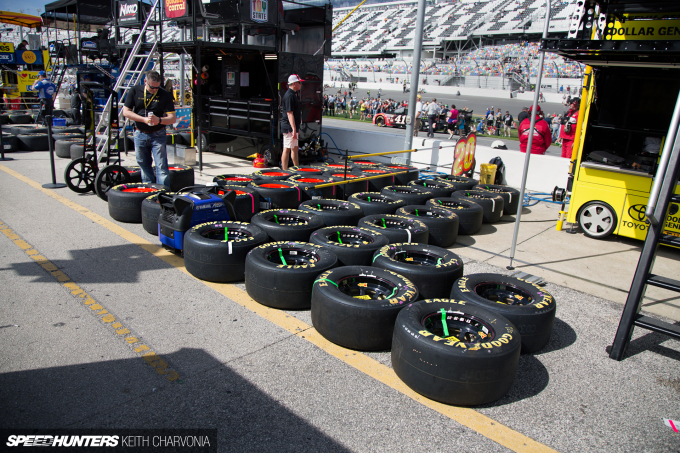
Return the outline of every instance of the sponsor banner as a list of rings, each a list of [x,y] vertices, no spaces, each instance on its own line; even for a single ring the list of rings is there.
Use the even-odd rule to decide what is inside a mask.
[[[118,3],[118,22],[139,22],[139,17],[138,12],[139,8],[138,1],[136,0],[120,0]]]
[[[15,54],[13,53],[9,53],[4,52],[0,53],[0,63],[3,64],[15,64],[16,59],[15,58]]]
[[[49,51],[45,50],[42,51],[42,52],[44,64],[44,69],[47,73],[48,72],[52,71],[52,64],[50,55]]]
[[[0,42],[0,52],[5,53],[14,53],[15,51],[14,44],[10,42]]]
[[[151,450],[160,453],[182,451],[200,453],[212,453],[217,452],[217,429],[105,429],[97,430],[91,429],[17,430],[3,429],[0,432],[0,444],[6,452],[16,451],[18,452],[45,451],[44,447],[50,447],[65,451],[76,451],[100,452],[147,452]]]
[[[261,23],[268,22],[268,2],[265,0],[250,0],[251,8],[251,14],[250,18],[255,22],[259,22]]]
[[[30,91],[30,87],[38,80],[38,71],[20,71],[17,76],[18,84],[18,92],[26,92]]]
[[[663,18],[656,14],[625,14],[621,20],[614,20],[607,23],[604,36],[606,40],[680,40],[680,20],[654,20]]]
[[[86,50],[98,50],[98,42],[92,41],[86,40],[88,41],[82,41],[81,44],[81,49]]]
[[[43,60],[42,53],[39,51],[33,51],[29,50],[23,51],[15,51],[16,60],[16,64],[34,64],[43,65]]]
[[[187,13],[187,0],[163,0],[165,14],[168,19],[184,17]]]

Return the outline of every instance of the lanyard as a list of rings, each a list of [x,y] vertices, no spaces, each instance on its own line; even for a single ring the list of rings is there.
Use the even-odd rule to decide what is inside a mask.
[[[150,98],[148,102],[146,101],[146,97],[147,91],[145,86],[144,93],[144,102],[145,110],[149,108],[148,107],[155,97],[158,92],[158,91]]]

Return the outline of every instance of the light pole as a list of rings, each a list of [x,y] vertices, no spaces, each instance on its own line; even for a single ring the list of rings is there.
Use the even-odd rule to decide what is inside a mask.
[[[557,76],[557,84],[556,82],[557,87],[556,92],[560,93],[559,92],[559,76],[560,76],[559,72],[559,68],[554,60],[552,62],[555,68],[555,69]]]
[[[479,69],[479,65],[476,60],[471,60],[475,63],[477,71],[478,83],[478,88],[481,88],[480,73]]]

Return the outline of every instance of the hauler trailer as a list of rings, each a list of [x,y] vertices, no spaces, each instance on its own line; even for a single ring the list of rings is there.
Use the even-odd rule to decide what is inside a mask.
[[[567,39],[544,39],[542,49],[587,64],[566,192],[557,190],[557,199],[571,192],[566,221],[580,225],[586,235],[595,238],[603,238],[611,234],[644,240],[651,225],[645,214],[665,145],[675,141],[674,113],[680,92],[680,3],[673,1],[590,0],[579,2]],[[664,234],[680,236],[680,206],[677,196],[672,198],[664,222]],[[674,194],[680,193],[680,187],[676,183]]]
[[[287,79],[290,74],[297,74],[305,81],[300,92],[302,115],[299,144],[304,156],[312,157],[321,145],[320,136],[321,132],[324,58],[330,56],[331,42],[332,5],[317,1],[251,0],[246,2],[186,0],[157,0],[151,11],[150,21],[135,14],[142,9],[129,7],[139,3],[135,0],[116,0],[115,27],[139,28],[139,46],[135,52],[133,44],[123,42],[118,31],[114,34],[119,50],[131,49],[132,54],[151,51],[153,45],[158,52],[190,55],[192,59],[193,127],[195,134],[205,138],[195,141],[200,155],[206,146],[212,151],[242,157],[258,153],[264,155],[269,163],[278,165],[282,148],[280,125],[280,106],[282,98],[288,88]],[[175,42],[147,42],[144,37],[149,26],[157,26],[166,31],[179,28],[180,36]]]

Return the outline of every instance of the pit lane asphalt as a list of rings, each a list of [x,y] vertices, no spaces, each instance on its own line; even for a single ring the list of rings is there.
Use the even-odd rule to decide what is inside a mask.
[[[451,408],[414,396],[390,379],[389,352],[364,354],[323,343],[311,326],[309,311],[285,312],[260,308],[243,293],[244,284],[211,286],[184,273],[180,259],[161,250],[140,225],[119,223],[108,217],[107,204],[92,194],[78,195],[66,189],[44,190],[39,185],[51,181],[48,152],[13,153],[14,161],[0,162],[0,242],[2,298],[0,305],[0,342],[3,351],[0,367],[1,428],[52,428],[75,427],[118,428],[217,428],[221,451],[546,451],[678,451],[680,437],[664,425],[662,418],[680,419],[680,343],[658,334],[637,330],[624,362],[609,360],[604,349],[610,344],[620,316],[621,305],[550,283],[546,287],[557,300],[557,318],[550,344],[540,353],[522,356],[512,389],[502,400],[473,410]],[[506,271],[500,268],[464,257],[466,273]],[[56,159],[58,181],[68,161]],[[178,378],[171,381],[157,371],[176,371]],[[141,355],[154,351],[161,359],[148,362]],[[50,262],[32,259],[32,250]],[[128,345],[129,336],[139,341]]]

